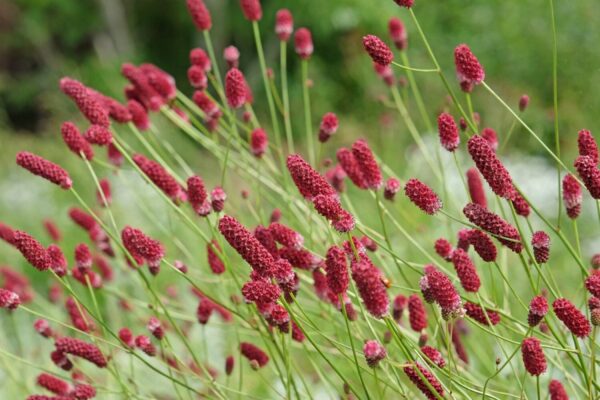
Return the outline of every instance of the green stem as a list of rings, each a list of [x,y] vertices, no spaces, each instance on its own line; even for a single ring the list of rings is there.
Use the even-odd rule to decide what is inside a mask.
[[[280,41],[280,68],[282,91],[282,96],[284,112],[284,124],[287,141],[288,153],[291,154],[295,153],[292,128],[291,123],[290,109],[288,88],[287,75],[287,42],[283,41]]]
[[[315,167],[316,164],[313,133],[312,130],[312,121],[310,100],[308,82],[308,60],[301,60],[301,73],[303,96],[304,111],[305,123],[305,128],[308,151],[310,164]]]

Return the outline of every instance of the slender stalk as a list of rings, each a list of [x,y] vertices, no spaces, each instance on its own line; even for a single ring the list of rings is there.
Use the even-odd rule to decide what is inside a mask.
[[[308,78],[308,60],[303,59],[301,62],[301,73],[303,96],[304,111],[305,123],[305,129],[308,151],[310,164],[316,167],[315,150],[314,145],[314,141],[312,129],[312,123],[311,108],[309,91]]]
[[[287,42],[283,41],[280,41],[280,68],[282,92],[284,125],[286,134],[288,151],[289,155],[295,153],[291,120],[289,98],[287,76]]]

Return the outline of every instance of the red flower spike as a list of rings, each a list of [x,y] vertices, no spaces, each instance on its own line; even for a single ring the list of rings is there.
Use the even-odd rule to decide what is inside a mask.
[[[487,127],[489,128],[484,128],[481,133],[481,136],[485,139],[486,139],[488,143],[494,152],[497,150],[498,146],[498,139],[496,131],[494,129]]]
[[[41,335],[46,338],[51,338],[54,334],[47,320],[41,319],[37,319],[34,323],[34,329]]]
[[[164,248],[160,242],[151,238],[144,234],[141,230],[127,226],[121,231],[121,236],[124,246],[131,254],[143,257],[150,265],[160,263],[160,262],[164,256]]]
[[[438,397],[429,389],[430,385],[435,391],[439,397],[444,398],[444,391],[441,384],[433,374],[419,363],[415,362],[402,368],[404,372],[407,376],[427,398],[429,400],[436,400]],[[413,0],[394,0],[397,2],[410,2],[411,6]],[[422,380],[421,375],[429,382],[429,386]],[[420,374],[416,371],[419,370]]]
[[[344,250],[336,246],[333,246],[328,249],[326,259],[327,282],[330,289],[335,295],[341,295],[345,293],[349,284],[349,278],[346,257]]]
[[[497,255],[497,251],[496,247],[490,237],[484,232],[479,230],[474,229],[469,232],[468,239],[469,243],[473,246],[475,250],[482,259],[487,262],[492,262],[496,260]]]
[[[567,174],[563,179],[562,183],[563,195],[563,200],[566,210],[567,215],[572,219],[576,219],[579,215],[581,211],[582,195],[582,191],[581,187],[579,183],[573,175]]]
[[[401,185],[399,180],[395,178],[388,178],[385,184],[384,191],[384,198],[388,200],[393,201],[395,197],[395,196],[400,189]]]
[[[156,339],[161,340],[162,340],[165,334],[164,328],[162,326],[161,322],[155,317],[151,317],[148,322],[146,326],[148,330]]]
[[[455,287],[449,278],[442,272],[435,268],[430,268],[421,279],[420,284],[422,291],[424,290],[440,307],[442,311],[442,315],[444,319],[451,319],[462,314],[462,302]]]
[[[240,345],[240,351],[242,355],[250,361],[255,363],[258,368],[264,367],[269,361],[269,357],[263,350],[256,346],[250,343],[246,342],[242,342]]]
[[[128,62],[122,65],[121,71],[122,75],[132,83],[136,94],[135,99],[139,101],[148,109],[154,111],[158,111],[164,102],[162,96],[154,89],[149,80],[147,74],[144,73],[141,68],[136,67]]]
[[[119,338],[122,342],[125,345],[130,348],[132,348],[135,346],[135,342],[133,334],[130,329],[125,327],[126,328],[121,328],[118,333]]]
[[[88,361],[94,364],[100,368],[106,367],[107,363],[106,359],[99,349],[94,345],[78,339],[70,337],[61,337],[56,340],[55,345],[58,352],[65,354],[70,354]]]
[[[299,55],[301,59],[306,60],[310,59],[311,55],[313,54],[314,48],[312,37],[310,30],[306,28],[299,28],[295,33],[294,37],[295,47],[295,52]]]
[[[355,157],[352,151],[343,147],[337,150],[336,156],[340,166],[344,171],[350,180],[359,188],[363,189],[367,189],[368,187],[367,181],[363,175],[362,170]]]
[[[284,246],[296,248],[301,248],[304,242],[304,239],[301,234],[286,226],[280,223],[276,222],[270,224],[268,228],[272,236],[276,241]]]
[[[528,106],[530,99],[528,95],[524,94],[520,97],[519,102],[519,110],[523,113]]]
[[[199,215],[204,216],[208,215],[212,211],[212,207],[208,201],[208,197],[203,180],[198,176],[191,176],[187,181],[187,193],[189,201],[193,208]]]
[[[550,238],[544,231],[538,231],[533,234],[531,243],[533,248],[534,254],[535,259],[537,263],[542,264],[547,263],[549,258],[550,244]]]
[[[45,248],[33,237],[27,233],[22,231],[16,230],[13,235],[13,244],[30,264],[40,271],[46,270],[53,265],[53,261]]]
[[[459,248],[452,253],[452,262],[463,287],[468,292],[477,292],[481,285],[481,283],[474,264],[466,252]]]
[[[110,123],[108,112],[105,108],[91,92],[82,83],[67,77],[65,77],[60,80],[60,87],[61,91],[72,99],[82,113],[91,124],[104,127],[108,127]]]
[[[12,291],[0,287],[0,308],[5,308],[11,310],[15,310],[22,303],[18,295]]]
[[[75,259],[77,268],[85,270],[91,268],[92,264],[92,256],[88,246],[82,243],[77,245],[75,249]]]
[[[59,186],[64,189],[70,189],[72,185],[72,181],[67,171],[66,171],[58,165],[30,152],[22,151],[17,154],[15,163],[33,174],[41,177]]]
[[[65,303],[65,307],[69,315],[73,325],[78,329],[85,332],[90,332],[96,328],[90,316],[86,313],[84,308],[76,300],[71,297],[68,297]],[[85,279],[83,284],[86,284]]]
[[[207,243],[206,247],[208,262],[210,268],[213,273],[218,274],[222,274],[225,270],[225,266],[223,262],[217,254],[217,251],[222,253],[221,249],[217,241],[214,239],[209,243]]]
[[[339,122],[337,116],[331,112],[327,112],[322,118],[320,125],[319,134],[318,138],[321,143],[327,142],[331,136],[337,132],[339,126]]]
[[[170,198],[175,202],[181,201],[185,198],[185,194],[180,186],[177,182],[164,168],[161,164],[147,158],[141,154],[135,154],[132,158],[135,163],[150,180]]]
[[[72,370],[73,366],[73,365],[70,360],[66,357],[66,354],[60,351],[56,350],[50,354],[50,357],[54,364],[60,368],[66,371]]]
[[[107,156],[109,160],[114,166],[119,167],[123,164],[124,157],[123,156],[116,146],[112,143],[108,145],[107,150]]]
[[[540,341],[534,337],[530,337],[523,340],[521,344],[521,348],[523,363],[528,373],[534,376],[538,376],[545,372],[547,368],[547,364]]]
[[[588,306],[590,310],[591,311],[595,309],[600,308],[600,298],[594,297],[596,296],[591,296],[588,300]]]
[[[569,400],[569,398],[566,391],[560,381],[554,379],[550,381],[548,389],[550,396],[550,400]]]
[[[36,383],[40,386],[46,389],[55,394],[60,395],[69,395],[72,389],[71,385],[67,382],[61,379],[49,374],[45,373],[41,373],[36,379]]]
[[[208,80],[205,72],[201,66],[196,65],[192,65],[187,69],[187,74],[188,80],[191,86],[196,89],[202,91],[206,89],[208,84]]]
[[[485,78],[485,72],[478,60],[473,54],[470,49],[466,44],[461,44],[455,48],[454,54],[457,77],[464,92],[470,92],[473,86],[481,83]]]
[[[269,144],[267,135],[263,128],[257,128],[251,132],[250,147],[253,155],[260,159],[264,153],[265,153],[267,149]]]
[[[339,193],[345,192],[345,184],[344,180],[347,175],[341,166],[336,164],[336,165],[325,172],[325,177],[329,184]]]
[[[515,196],[515,190],[509,173],[501,162],[497,157],[494,151],[485,138],[475,135],[469,139],[467,147],[468,151],[477,167],[492,189],[497,195],[511,201]]]
[[[531,301],[529,305],[528,319],[528,323],[530,327],[534,327],[538,325],[542,320],[548,311],[548,302],[544,296],[539,295],[534,297]]]
[[[110,181],[104,178],[99,181],[100,188],[96,191],[96,197],[99,204],[103,207],[109,206],[112,202],[112,197]]]
[[[211,192],[211,205],[214,211],[218,213],[222,211],[224,207],[225,200],[227,199],[227,195],[225,191],[219,186],[216,186]]]
[[[470,244],[470,237],[472,230],[465,228],[458,230],[457,237],[458,239],[457,244],[457,248],[459,248],[465,251],[468,251]]]
[[[364,139],[358,139],[352,146],[352,152],[359,166],[369,188],[375,190],[379,189],[382,186],[383,182],[380,169],[370,148]]]
[[[14,230],[9,226],[0,222],[0,238],[10,245],[14,245]]]
[[[441,145],[448,151],[453,152],[459,146],[460,140],[458,129],[453,117],[447,113],[441,113],[438,118],[438,129],[440,141]]]
[[[558,298],[553,303],[553,309],[558,319],[562,321],[571,333],[581,338],[587,337],[590,333],[591,327],[589,322],[583,313],[578,309],[568,300],[564,298]]]
[[[497,325],[501,319],[499,314],[491,310],[487,309],[484,310],[482,307],[474,303],[466,302],[465,305],[465,309],[466,313],[469,317],[483,325]]]
[[[96,395],[96,391],[94,387],[90,385],[86,384],[77,384],[73,393],[73,397],[77,400],[88,400],[94,398]]]
[[[281,294],[281,289],[277,286],[272,284],[267,281],[259,280],[254,281],[250,281],[244,284],[242,288],[242,293],[246,302],[254,302],[260,304],[270,304],[275,302]]]
[[[187,4],[188,10],[196,27],[200,31],[205,31],[210,30],[212,25],[212,21],[210,13],[206,7],[203,0],[187,0]]]
[[[240,53],[236,46],[231,45],[231,46],[226,47],[223,51],[223,56],[229,68],[234,68],[232,67],[238,68],[239,66],[239,61]]]
[[[71,122],[64,122],[61,127],[61,132],[64,142],[73,153],[88,160],[92,160],[94,156],[93,150],[89,143],[84,139],[76,125]]]
[[[262,17],[262,10],[260,0],[240,0],[240,5],[242,9],[244,15],[247,20],[252,21],[259,21]]]
[[[189,57],[190,59],[190,64],[194,65],[198,65],[202,67],[205,72],[209,72],[212,68],[210,59],[204,50],[200,48],[195,48],[190,51]]]
[[[127,107],[132,117],[132,121],[137,128],[141,131],[144,131],[148,129],[150,125],[148,115],[145,108],[138,101],[134,100],[128,100]]]
[[[385,66],[389,65],[393,60],[393,54],[389,47],[378,37],[374,35],[367,35],[362,38],[364,48],[375,63]]]
[[[211,120],[213,118],[217,118],[220,116],[221,112],[217,104],[212,101],[210,97],[207,96],[205,92],[201,91],[195,91],[193,95],[193,100],[196,105],[204,112],[205,116],[205,121]]]
[[[365,342],[363,348],[363,352],[367,363],[369,367],[373,368],[377,367],[381,360],[385,358],[387,354],[385,349],[378,341],[374,340],[369,340]]]
[[[287,167],[297,188],[305,198],[311,199],[319,195],[336,196],[336,192],[326,180],[326,179],[315,170],[298,154],[288,155],[287,162]]]
[[[526,200],[524,199],[520,193],[516,192],[515,193],[514,197],[511,201],[513,207],[514,207],[516,214],[522,216],[526,218],[530,215],[530,207]]]
[[[107,145],[111,143],[113,139],[112,134],[108,128],[98,125],[91,125],[85,133],[84,136],[87,141],[92,144],[97,144],[95,145],[103,146]]]
[[[468,186],[470,197],[472,202],[481,206],[487,209],[487,202],[482,180],[480,175],[476,168],[471,168],[466,172]]]
[[[138,335],[135,339],[135,345],[147,355],[153,358],[156,354],[156,348],[149,338],[147,336],[143,335]]]
[[[434,245],[434,248],[437,254],[445,260],[450,262],[453,249],[453,248],[450,242],[443,238],[437,239]]]
[[[421,299],[418,295],[414,294],[409,297],[408,302],[409,320],[411,328],[416,332],[420,332],[427,328],[428,324],[427,315],[424,305]]]
[[[520,253],[522,250],[521,238],[516,228],[511,225],[506,221],[497,215],[479,205],[472,203],[470,203],[463,208],[463,214],[468,218],[470,222],[476,225],[486,232],[487,232],[493,235],[503,244],[516,253]]]
[[[468,355],[464,347],[457,324],[455,323],[451,330],[452,334],[451,340],[452,340],[454,347],[456,353],[459,358],[460,359],[467,364],[469,363]]]
[[[414,4],[414,0],[394,0],[395,3],[402,7],[410,8]]]
[[[583,130],[578,131],[578,147],[580,156],[588,156],[593,159],[595,164],[598,164],[599,158],[599,153],[598,146],[592,134],[589,130]]]
[[[225,79],[225,91],[227,100],[230,107],[235,108],[239,108],[246,103],[246,87],[247,85],[244,76],[240,70],[236,68],[231,68],[227,73]]]
[[[384,283],[382,281],[382,275],[378,268],[373,265],[366,256],[358,261],[353,261],[352,266],[352,277],[358,289],[360,296],[364,303],[366,310],[374,317],[380,319],[384,317],[389,311],[389,300]]]
[[[254,236],[254,235],[238,222],[235,218],[226,215],[219,220],[219,230],[228,242],[240,255],[260,276],[267,277],[271,275],[274,268],[274,259],[268,251]]]
[[[588,290],[591,294],[597,298],[600,298],[600,274],[596,273],[595,273],[591,275],[585,280],[585,285]]]
[[[407,32],[405,27],[401,20],[395,17],[391,17],[388,24],[389,33],[395,45],[398,50],[405,50],[407,47]]]
[[[275,32],[281,42],[282,41],[287,42],[289,39],[293,31],[293,18],[291,12],[287,9],[281,9],[277,11],[276,16]]]
[[[43,221],[43,223],[44,227],[52,240],[52,241],[57,242],[61,241],[62,235],[59,229],[55,223],[51,220],[47,219]]]
[[[429,360],[432,363],[436,365],[440,368],[443,368],[446,364],[445,360],[443,358],[442,354],[436,348],[429,346],[423,346],[422,345],[421,350]]]
[[[401,295],[397,295],[394,299],[393,304],[393,317],[396,322],[398,322],[401,318],[403,313],[407,306],[408,300],[405,296]]]
[[[225,367],[225,372],[227,376],[230,376],[233,371],[234,367],[234,363],[235,361],[234,357],[230,355],[226,358]]]
[[[433,216],[442,206],[442,202],[435,192],[426,185],[417,179],[410,179],[405,183],[404,191],[407,197],[418,207],[426,213]]]
[[[589,156],[579,156],[575,161],[574,165],[577,170],[579,175],[583,181],[584,184],[593,198],[597,200],[600,199],[600,171],[597,166],[597,162],[593,158]]]

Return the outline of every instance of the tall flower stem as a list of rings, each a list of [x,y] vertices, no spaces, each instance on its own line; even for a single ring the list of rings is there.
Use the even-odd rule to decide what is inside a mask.
[[[343,312],[345,323],[346,328],[352,351],[354,360],[357,370],[361,384],[365,393],[366,398],[370,400],[369,392],[367,388],[363,377],[361,371],[359,364],[357,355],[350,327],[346,309],[344,302],[343,296],[340,295],[339,298],[340,304]]]
[[[301,73],[303,96],[304,111],[305,123],[305,128],[308,151],[310,164],[316,166],[315,152],[314,145],[314,141],[312,129],[312,119],[310,99],[309,91],[308,78],[308,60],[301,60]]]
[[[280,63],[281,85],[283,105],[283,113],[285,130],[287,142],[288,151],[289,155],[295,153],[293,140],[293,136],[291,122],[288,87],[287,76],[287,42],[283,41],[280,41]]]

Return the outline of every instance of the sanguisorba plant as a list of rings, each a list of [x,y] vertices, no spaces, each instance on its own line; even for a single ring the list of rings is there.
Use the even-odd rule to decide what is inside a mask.
[[[37,294],[22,271],[1,267],[0,308],[30,316],[32,326],[15,326],[16,331],[35,330],[40,337],[26,346],[2,346],[0,353],[4,371],[27,399],[153,398],[168,399],[215,398],[426,398],[431,399],[590,398],[598,398],[596,327],[600,322],[600,256],[594,256],[589,270],[579,243],[577,225],[585,190],[598,206],[600,179],[598,147],[590,131],[578,132],[579,155],[570,168],[561,160],[557,128],[554,151],[524,121],[529,98],[522,96],[515,111],[486,82],[484,68],[466,43],[455,47],[456,82],[447,80],[412,8],[413,0],[394,0],[409,15],[433,68],[411,68],[407,55],[407,29],[399,18],[391,17],[388,30],[402,62],[379,36],[365,35],[362,44],[390,93],[390,106],[396,108],[430,170],[419,176],[399,177],[363,138],[336,150],[327,146],[340,124],[335,113],[324,113],[316,131],[311,107],[309,67],[314,48],[309,28],[296,29],[290,10],[277,11],[275,32],[280,42],[280,69],[267,68],[261,40],[262,9],[259,0],[240,0],[241,10],[251,25],[264,84],[266,124],[257,120],[252,92],[239,65],[240,52],[232,45],[224,50],[226,72],[220,68],[211,40],[211,15],[202,0],[187,0],[187,7],[206,47],[190,50],[189,83],[194,89],[191,99],[178,90],[172,77],[153,64],[124,64],[126,106],[70,77],[60,79],[60,90],[72,100],[89,124],[83,132],[71,121],[61,125],[62,139],[89,172],[89,182],[73,181],[63,167],[25,150],[16,154],[17,165],[73,194],[69,218],[87,233],[72,250],[65,247],[60,229],[50,219],[43,223],[53,243],[48,245],[26,232],[0,223],[0,237],[22,255],[48,285],[48,295]],[[501,150],[517,125],[536,139],[557,165],[558,217],[545,216],[529,199],[503,163]],[[127,169],[140,176],[164,204],[170,219],[169,228],[147,210],[145,193],[139,193],[134,206],[145,209],[145,220],[115,219],[111,186],[128,185]],[[300,63],[305,140],[294,144],[286,68],[288,43],[292,38]],[[504,138],[490,128],[481,129],[470,96],[473,90],[485,90],[516,122]],[[218,161],[219,169],[197,174],[157,126],[169,123]],[[437,74],[451,101],[442,113],[433,116],[425,106],[415,78],[420,74]],[[576,291],[568,290],[554,276],[553,254],[568,258]],[[432,226],[446,225],[446,237],[433,237],[434,229],[418,229],[419,208]],[[453,172],[441,162],[448,154],[464,184],[447,188],[447,175]],[[406,72],[409,89],[401,89],[392,67]],[[77,188],[94,184],[97,198],[83,198]],[[14,366],[22,363],[37,375],[15,374]],[[421,120],[418,124],[408,111],[407,102],[413,102]],[[253,188],[253,192],[235,189],[241,178]],[[430,139],[436,117],[440,144]],[[568,217],[574,228],[560,223]],[[362,190],[368,199],[355,200]]]

